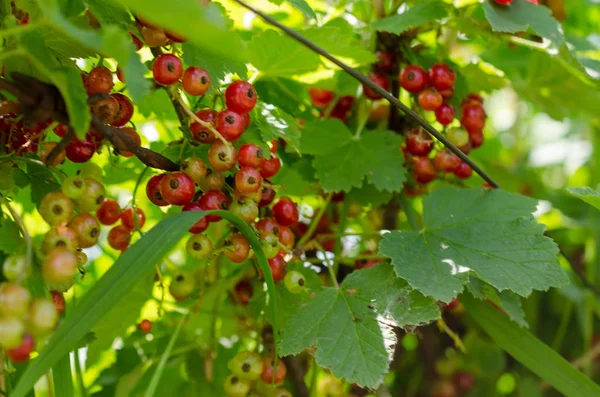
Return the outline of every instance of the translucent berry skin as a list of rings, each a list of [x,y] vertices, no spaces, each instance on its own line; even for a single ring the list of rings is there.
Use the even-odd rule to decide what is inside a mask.
[[[213,244],[209,237],[203,234],[193,234],[188,240],[186,244],[186,251],[189,256],[195,259],[206,259],[210,257],[213,251]]]
[[[317,107],[323,107],[329,104],[335,97],[335,93],[332,91],[315,87],[309,87],[309,96],[313,104]]]
[[[146,319],[145,319],[141,321],[139,325],[140,330],[145,333],[150,333],[152,329],[152,327],[153,323]]]
[[[481,146],[484,142],[484,136],[482,131],[476,131],[470,134],[470,140],[472,148],[475,149]]]
[[[255,225],[256,229],[258,230],[262,239],[266,239],[270,236],[274,236],[278,237],[280,232],[279,228],[280,226],[276,220],[272,218],[262,217]]]
[[[55,307],[59,316],[60,316],[65,312],[66,308],[66,302],[64,297],[62,293],[57,291],[50,291],[52,300]]]
[[[260,168],[261,165],[264,158],[263,153],[261,148],[254,144],[248,143],[243,145],[238,149],[237,158],[238,164],[242,167],[249,167]]]
[[[334,107],[329,116],[329,118],[336,118],[344,122],[348,119],[354,103],[355,98],[352,96],[345,96],[340,98]]]
[[[76,250],[78,246],[78,237],[75,231],[70,228],[66,226],[59,226],[52,229],[46,233],[42,242],[41,248],[43,253],[46,253],[55,248],[59,247],[63,247],[68,249],[72,251]]]
[[[384,74],[380,73],[373,73],[369,74],[369,80],[371,80],[380,87],[386,91],[389,91],[389,81],[388,77]],[[378,93],[367,86],[363,84],[363,92],[365,96],[370,99],[375,100],[382,98]]]
[[[169,291],[174,298],[178,301],[182,301],[188,298],[195,288],[195,283],[193,274],[186,272],[180,272],[179,274],[175,275],[169,287]]]
[[[92,106],[92,111],[100,120],[102,122],[106,124],[112,124],[117,118],[119,111],[120,105],[116,98],[110,96],[106,98],[102,98],[95,102]]]
[[[274,280],[276,283],[284,279],[287,272],[287,263],[280,254],[279,254],[267,260]]]
[[[9,349],[18,347],[22,343],[23,337],[25,330],[25,325],[22,319],[14,317],[1,316],[0,319],[0,348]]]
[[[427,88],[419,93],[418,98],[418,102],[422,109],[431,111],[435,110],[440,107],[443,103],[443,99],[441,95],[436,89]]]
[[[78,263],[75,253],[64,248],[56,248],[49,252],[42,263],[41,268],[42,275],[45,283],[50,289],[55,290],[59,292],[63,292],[69,289],[72,285],[75,279],[77,273]]]
[[[153,76],[156,82],[162,85],[170,85],[176,83],[183,76],[183,68],[181,60],[176,55],[170,54],[160,54],[154,61],[152,67]]]
[[[293,294],[297,294],[305,290],[306,285],[306,281],[304,277],[300,272],[295,271],[291,271],[286,274],[284,279],[284,283],[287,290]]]
[[[207,229],[209,225],[210,221],[209,221],[208,217],[204,216],[197,222],[188,230],[190,233],[195,234],[201,233]],[[199,203],[192,202],[187,204],[183,207],[182,212],[193,211],[201,211],[203,210]]]
[[[463,162],[461,162],[461,163],[454,171],[454,173],[458,178],[463,179],[467,179],[472,176],[472,171],[471,167],[467,164]]]
[[[112,72],[107,68],[103,66],[99,66],[94,68],[90,71],[89,75],[85,81],[85,87],[88,95],[101,94],[108,94],[112,89],[114,85],[113,80]]]
[[[210,144],[216,141],[216,136],[206,127],[197,122],[192,122],[190,126],[190,130],[193,138],[199,142],[207,144]],[[212,109],[203,109],[195,113],[195,114],[199,119],[205,122],[210,123],[214,128],[218,113]]]
[[[261,375],[261,379],[268,384],[277,384],[281,383],[285,379],[287,371],[285,365],[282,360],[278,359],[277,365],[277,369],[275,370],[274,360],[270,358],[265,358],[263,364],[264,367],[263,372]]]
[[[81,198],[74,201],[78,208],[80,212],[90,212],[98,210],[104,201],[105,199],[105,188],[100,182],[93,178],[85,178],[85,189],[84,193]]]
[[[457,127],[453,127],[448,129],[446,133],[449,140],[455,145],[459,147],[463,147],[469,143],[469,133],[462,128]]]
[[[32,302],[29,308],[27,322],[29,331],[36,337],[49,335],[56,327],[59,319],[59,315],[52,300],[47,298],[35,298]]]
[[[396,65],[396,60],[394,56],[391,52],[387,51],[378,51],[376,54],[378,61],[375,65],[377,69],[383,72],[392,72]]]
[[[133,215],[133,208],[128,208],[122,212],[121,217],[122,224],[130,231],[136,229],[136,226]],[[137,226],[140,230],[144,226],[146,218],[143,210],[137,207],[136,208]]]
[[[146,194],[149,200],[154,204],[158,206],[166,206],[170,204],[165,200],[160,192],[160,183],[163,178],[166,174],[159,174],[161,175],[156,175],[151,178],[147,183],[146,188]]]
[[[250,251],[250,246],[248,240],[241,233],[236,233],[231,236],[226,240],[225,245],[234,249],[229,251],[225,251],[225,256],[231,261],[236,263],[240,263],[244,261],[248,258]]]
[[[406,90],[412,93],[417,93],[422,91],[426,87],[429,78],[427,72],[421,67],[417,65],[409,65],[401,70],[399,77],[401,87]]]
[[[252,286],[249,281],[245,280],[241,280],[235,285],[234,289],[237,297],[240,303],[245,306],[248,304],[253,295],[253,291]]]
[[[415,156],[425,156],[429,154],[433,148],[434,144],[433,140],[429,134],[420,129],[412,129],[408,134],[406,140],[406,148],[409,153]]]
[[[11,361],[18,363],[27,361],[29,359],[30,355],[35,349],[35,341],[32,335],[26,332],[23,336],[23,340],[21,344],[17,347],[11,349],[7,349],[6,352]]]
[[[193,180],[184,172],[175,172],[170,174],[165,175],[160,182],[160,193],[165,201],[173,205],[184,205],[188,203],[193,199],[195,191],[195,185]]]
[[[96,211],[96,215],[100,223],[104,225],[112,225],[118,221],[121,215],[121,209],[117,201],[113,199],[105,199],[100,208]]]
[[[117,225],[111,229],[108,233],[107,240],[109,245],[114,249],[118,251],[124,251],[128,248],[131,241],[131,231],[123,225]]]
[[[209,170],[204,161],[199,158],[195,157],[190,157],[181,162],[181,171],[182,171],[189,175],[192,180],[197,183],[205,178],[208,174]]]
[[[100,235],[100,227],[96,218],[88,213],[81,213],[70,219],[72,220],[68,223],[68,227],[74,230],[78,236],[79,248],[87,248],[91,247],[97,243]]]
[[[281,166],[281,162],[277,156],[273,155],[269,158],[265,158],[262,162],[260,168],[260,172],[262,177],[266,179],[275,176],[278,172]]]
[[[22,318],[26,314],[31,301],[31,296],[28,289],[25,287],[15,283],[0,283],[0,315],[4,316]]]
[[[291,199],[284,197],[279,200],[273,207],[273,215],[277,222],[281,225],[285,226],[289,226],[294,224],[298,221],[299,217],[298,209],[296,205]]]
[[[286,247],[290,249],[294,248],[295,242],[295,236],[291,229],[289,227],[280,225],[279,242]]]
[[[68,221],[73,214],[74,208],[74,203],[61,192],[52,192],[45,195],[42,199],[39,208],[39,213],[46,222],[52,226],[58,226]]]
[[[198,202],[202,210],[226,210],[229,205],[229,200],[223,192],[214,190],[205,193],[201,196]],[[211,222],[216,222],[221,220],[221,217],[216,215],[207,215],[208,220]]]
[[[231,145],[227,145],[220,141],[215,141],[211,146],[209,150],[209,162],[212,167],[215,171],[227,171],[231,169],[235,166],[237,158],[237,154],[235,148]]]
[[[259,190],[262,184],[262,178],[259,172],[256,168],[250,167],[243,167],[237,171],[235,177],[235,184],[237,191],[244,194],[251,193],[255,192]]]
[[[90,160],[93,156],[95,152],[96,148],[95,144],[90,140],[83,140],[75,139],[68,144],[65,150],[66,156],[71,162],[76,163],[84,163]]]
[[[276,192],[271,187],[263,186],[261,192],[261,198],[257,205],[260,207],[264,207],[270,205],[273,201],[275,197]]]
[[[452,105],[445,103],[438,107],[435,111],[436,120],[443,125],[447,125],[451,123],[454,119],[455,115],[455,111]]]
[[[209,169],[206,177],[199,181],[198,180],[198,185],[203,192],[206,192],[212,190],[221,190],[225,184],[225,180],[223,174],[219,172]]]
[[[511,4],[513,0],[493,0],[498,4],[503,5],[507,5]]]
[[[176,34],[172,32],[166,31],[165,30],[165,34],[167,38],[176,43],[183,43],[187,41],[187,38],[184,37]]]
[[[437,152],[434,158],[434,167],[440,172],[453,172],[462,162],[460,158],[453,153],[447,150],[448,149],[444,149]]]
[[[228,108],[238,113],[248,113],[255,107],[258,97],[258,96],[253,86],[249,83],[245,81],[235,81],[228,86],[225,93],[225,100],[227,108]]]
[[[241,136],[244,131],[244,122],[243,118],[240,113],[238,113],[230,109],[222,110],[217,116],[216,123],[216,129],[226,140],[231,141],[237,140]]]
[[[419,183],[426,184],[434,180],[437,176],[437,172],[429,158],[425,157],[416,157],[414,163],[414,170],[413,168],[415,178]]]
[[[237,199],[233,201],[229,207],[229,209],[232,213],[240,218],[245,222],[249,224],[255,221],[259,214],[259,210],[258,206],[255,201],[245,196],[242,196]]]
[[[117,127],[121,127],[130,121],[134,112],[134,107],[131,101],[128,97],[121,93],[114,93],[110,95],[116,99],[119,105],[119,109],[116,116],[115,120],[110,124]]]
[[[439,91],[453,88],[456,81],[456,74],[450,67],[450,66],[444,63],[437,63],[432,66],[429,70],[429,83]]]
[[[77,176],[73,177],[69,177],[64,180],[61,186],[61,190],[64,195],[71,199],[78,199],[82,197],[85,192],[86,188],[84,178]]]
[[[210,77],[208,73],[205,69],[199,67],[193,66],[189,66],[185,71],[183,75],[182,84],[183,88],[186,92],[188,94],[192,96],[200,96],[206,94],[206,93],[210,87]]]
[[[482,131],[485,124],[486,118],[486,114],[484,108],[480,105],[475,103],[463,106],[462,111],[461,123],[466,130],[471,133]]]

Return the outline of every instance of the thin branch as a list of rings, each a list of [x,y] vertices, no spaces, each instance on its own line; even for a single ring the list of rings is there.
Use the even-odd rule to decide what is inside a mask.
[[[314,217],[307,231],[297,244],[297,247],[302,247],[307,241],[311,239],[312,236],[316,230],[320,221],[324,214],[334,194],[329,193],[326,198],[325,202],[319,211]]]
[[[394,106],[398,108],[424,128],[428,132],[447,147],[451,151],[467,164],[488,183],[495,188],[500,187],[487,173],[457,147],[453,144],[430,124],[414,111],[408,107],[387,91],[383,89],[373,82],[366,76],[341,61],[319,46],[309,40],[295,31],[281,24],[271,17],[240,0],[233,0],[243,7],[253,12],[272,25],[280,29],[289,36],[298,41],[315,52],[331,61],[363,84],[379,94]]]
[[[47,157],[45,161],[46,164],[51,164],[58,155],[65,150],[68,145],[75,137],[75,133],[72,127],[69,126],[66,134],[61,140],[50,152]]]
[[[110,141],[110,142],[118,151],[127,151],[131,152],[139,158],[141,162],[150,167],[170,171],[178,171],[180,167],[174,162],[160,154],[140,146],[136,143],[127,135],[123,133],[120,129],[106,125],[100,121],[96,115],[92,114],[92,124],[95,129]]]
[[[178,95],[173,97],[175,102],[176,100],[182,109],[184,110],[189,117],[213,133],[213,135],[223,142],[225,145],[232,146],[231,142],[227,141],[215,128],[211,123],[201,120],[183,101],[182,97]]]
[[[304,380],[306,373],[300,360],[299,356],[289,356],[282,358],[285,365],[288,370],[287,372],[287,376],[293,386],[295,393],[294,395],[298,397],[309,397],[309,391],[306,384]]]

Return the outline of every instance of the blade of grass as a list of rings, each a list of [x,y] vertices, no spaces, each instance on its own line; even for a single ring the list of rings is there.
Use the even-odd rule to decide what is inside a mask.
[[[74,397],[73,381],[72,377],[70,360],[70,356],[68,353],[62,357],[52,369],[52,373],[53,377],[54,385],[55,396],[66,397]]]

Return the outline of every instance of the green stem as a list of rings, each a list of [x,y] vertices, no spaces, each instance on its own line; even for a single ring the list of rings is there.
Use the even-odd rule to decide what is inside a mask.
[[[327,257],[326,252],[322,246],[317,242],[315,241],[314,243],[316,248],[321,252],[324,258],[323,261],[327,261],[329,265],[326,265],[327,268],[335,288],[340,289],[337,279],[336,275],[334,271],[334,261]]]
[[[573,303],[571,301],[567,300],[565,304],[566,305],[562,311],[561,322],[553,340],[552,345],[553,350],[559,352],[563,342],[571,316],[573,307]]]
[[[297,244],[298,247],[302,247],[311,237],[317,229],[319,222],[323,216],[331,200],[333,193],[329,193],[326,198],[324,205],[320,208],[319,212],[315,215],[310,225],[308,230],[300,240]]]
[[[137,191],[145,174],[148,170],[150,167],[146,166],[142,172],[140,174],[136,182],[132,195],[132,211],[135,230],[142,235],[143,235],[143,233],[140,228],[138,222],[137,212],[136,207],[136,203],[135,205]]]
[[[399,200],[400,205],[406,216],[409,223],[412,228],[416,231],[420,230],[419,226],[417,222],[417,214],[411,204],[408,200],[403,191],[400,195]]]

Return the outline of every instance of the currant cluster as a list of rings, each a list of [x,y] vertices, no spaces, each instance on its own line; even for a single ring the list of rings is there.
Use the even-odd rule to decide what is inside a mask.
[[[257,353],[249,351],[242,351],[229,361],[228,367],[231,371],[231,375],[226,378],[224,386],[225,393],[229,397],[244,397],[248,395],[253,388],[258,391],[264,389],[268,385],[277,385],[283,382],[287,372],[286,367],[282,360],[277,359],[277,365],[272,357],[262,357]],[[267,395],[277,397],[291,397],[290,392],[280,387]]]

